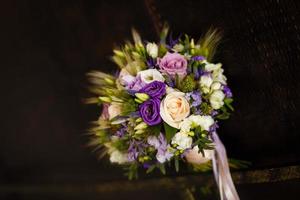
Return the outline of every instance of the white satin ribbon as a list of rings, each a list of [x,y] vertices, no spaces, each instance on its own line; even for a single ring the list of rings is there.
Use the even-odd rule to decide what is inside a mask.
[[[215,152],[213,155],[212,159],[214,176],[216,181],[219,188],[220,196],[221,200],[239,200],[239,197],[235,187],[230,173],[228,161],[225,148],[223,144],[219,138],[216,132],[212,132],[212,140],[214,141],[215,147]]]

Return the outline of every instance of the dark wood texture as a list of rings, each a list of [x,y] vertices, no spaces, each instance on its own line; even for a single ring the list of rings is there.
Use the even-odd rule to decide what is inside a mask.
[[[248,171],[234,173],[242,199],[297,199],[295,195],[299,195],[299,168],[288,167],[300,164],[299,131],[299,95],[300,35],[299,1],[226,1],[206,0],[196,1],[173,1],[169,0],[125,1],[76,0],[72,1],[46,0],[15,0],[3,2],[1,6],[1,56],[0,62],[2,78],[0,80],[1,89],[0,178],[0,199],[137,199],[182,199],[186,196],[184,186],[194,184],[200,188],[203,179],[213,183],[211,175],[198,176],[183,172],[162,178],[156,173],[150,178],[143,175],[138,182],[128,182],[119,167],[110,165],[106,159],[97,161],[95,156],[85,145],[89,139],[84,134],[89,122],[97,117],[99,108],[83,105],[81,99],[86,96],[86,74],[91,68],[113,73],[117,69],[109,60],[113,46],[130,38],[130,29],[134,26],[147,40],[156,40],[158,31],[164,20],[168,21],[175,34],[187,33],[197,37],[213,25],[224,31],[224,39],[216,59],[223,63],[235,96],[235,106],[236,110],[231,119],[221,124],[219,133],[228,150],[229,156],[250,161],[254,164]],[[284,167],[273,171],[272,167]],[[166,183],[174,181],[179,185]],[[158,186],[153,187],[157,181]]]

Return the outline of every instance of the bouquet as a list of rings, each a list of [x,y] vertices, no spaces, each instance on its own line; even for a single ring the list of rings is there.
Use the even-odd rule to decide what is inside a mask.
[[[156,43],[142,41],[138,33],[133,29],[133,37],[134,43],[128,42],[113,51],[112,59],[120,69],[116,75],[111,75],[97,71],[93,71],[87,74],[91,83],[90,90],[96,96],[86,99],[87,103],[94,103],[102,105],[102,113],[99,118],[90,129],[92,136],[91,144],[100,152],[100,156],[108,154],[111,162],[125,166],[128,170],[127,174],[130,179],[135,178],[140,167],[145,169],[148,173],[157,168],[165,175],[167,166],[174,165],[175,170],[179,172],[179,161],[199,169],[203,169],[212,166],[220,191],[221,199],[238,199],[230,174],[225,149],[217,134],[218,121],[227,119],[233,109],[232,104],[232,93],[228,85],[221,63],[211,63],[221,37],[219,31],[211,29],[201,38],[197,41],[187,35],[174,39],[169,35],[167,26],[161,32],[160,41]]]

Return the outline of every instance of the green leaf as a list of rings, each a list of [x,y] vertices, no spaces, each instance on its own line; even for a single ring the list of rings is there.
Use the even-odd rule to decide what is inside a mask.
[[[163,164],[158,164],[158,167],[163,175],[167,174],[166,173],[165,165]]]
[[[171,142],[170,141],[175,134],[176,133],[178,132],[178,129],[174,128],[170,126],[166,123],[164,121],[163,125],[164,123],[164,128],[166,135],[167,142]]]
[[[225,105],[232,111],[234,111],[234,109],[232,105],[230,104],[234,101],[233,100],[232,98],[225,98],[224,101]]]
[[[175,161],[174,159],[175,163],[173,164],[175,164],[175,168],[176,172],[179,172],[179,161],[178,157],[175,157]]]
[[[152,172],[156,167],[156,165],[152,165],[147,169],[146,173],[148,174]]]
[[[155,136],[159,135],[159,134],[161,130],[161,124],[153,126],[150,126],[147,128],[149,133],[152,135],[157,135]]]

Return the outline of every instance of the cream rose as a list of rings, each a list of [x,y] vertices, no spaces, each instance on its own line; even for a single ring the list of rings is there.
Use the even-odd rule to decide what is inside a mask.
[[[160,115],[164,121],[165,122],[169,125],[173,127],[178,129],[179,128],[179,124],[189,115],[190,111],[190,107],[188,102],[186,98],[185,99],[185,94],[181,92],[174,91],[167,94],[167,95],[162,101],[160,105]]]
[[[121,105],[116,103],[112,103],[108,108],[109,120],[110,120],[119,115],[120,115],[121,111]]]
[[[186,160],[190,163],[197,164],[203,164],[211,160],[213,156],[214,150],[204,150],[204,157],[200,151],[199,150],[198,146],[195,146],[194,148],[188,151],[187,152],[185,155]]]

